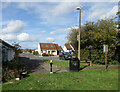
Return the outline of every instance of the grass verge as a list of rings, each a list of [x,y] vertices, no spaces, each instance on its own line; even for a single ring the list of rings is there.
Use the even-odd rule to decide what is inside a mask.
[[[67,60],[57,61],[53,60],[53,65],[60,67],[67,68],[69,68],[69,60]],[[80,68],[82,68],[86,66],[87,65],[89,64],[87,63],[83,63],[85,62],[81,63],[80,64]],[[50,60],[42,60],[45,62],[50,63]]]
[[[91,70],[75,72],[64,72],[51,74],[47,73],[43,74],[30,74],[30,76],[20,81],[15,81],[14,83],[10,84],[3,84],[2,87],[3,90],[118,90],[118,71],[117,69],[113,69],[105,71],[104,69],[101,69],[97,70]]]

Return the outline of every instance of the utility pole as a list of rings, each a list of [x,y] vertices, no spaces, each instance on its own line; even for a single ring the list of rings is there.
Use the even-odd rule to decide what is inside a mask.
[[[77,10],[79,10],[79,27],[78,34],[79,32],[78,37],[78,58],[80,62],[80,36],[81,24],[81,8],[79,7],[77,7]]]

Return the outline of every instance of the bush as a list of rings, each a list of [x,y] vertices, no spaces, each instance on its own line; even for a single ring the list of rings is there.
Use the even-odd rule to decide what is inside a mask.
[[[55,56],[52,54],[50,54],[50,56]]]
[[[20,77],[20,73],[21,73],[24,66],[19,60],[19,58],[16,58],[11,61],[3,62],[2,66],[3,64],[2,71],[2,81],[5,82],[6,82],[15,78],[16,77]]]
[[[55,56],[53,54],[47,53],[43,53],[42,56]]]
[[[34,55],[38,55],[39,54],[38,51],[34,51],[33,54]]]
[[[119,62],[114,60],[112,61],[110,61],[109,64],[119,64]]]
[[[49,56],[45,53],[43,53],[42,56]]]
[[[48,53],[46,54],[49,56],[52,54]]]

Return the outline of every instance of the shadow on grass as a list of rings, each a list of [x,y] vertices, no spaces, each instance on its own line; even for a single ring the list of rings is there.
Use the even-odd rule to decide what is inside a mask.
[[[87,67],[90,66],[90,62],[89,64],[82,67],[82,69],[80,66],[80,70],[82,70]]]

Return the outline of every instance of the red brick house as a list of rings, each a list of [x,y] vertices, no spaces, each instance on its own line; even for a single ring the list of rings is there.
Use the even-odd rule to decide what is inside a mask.
[[[51,43],[39,43],[38,46],[38,52],[41,56],[43,53],[49,53],[54,55],[58,55],[63,51],[62,47],[57,44]]]

